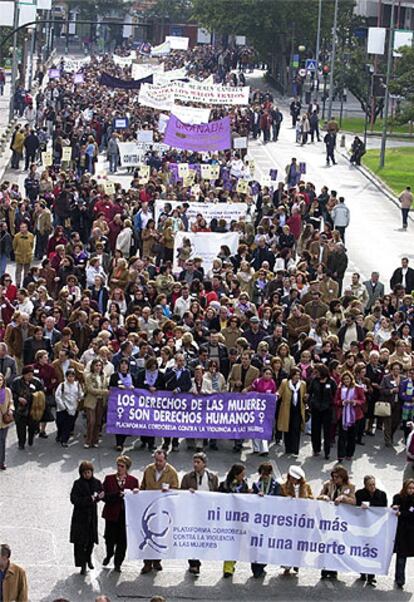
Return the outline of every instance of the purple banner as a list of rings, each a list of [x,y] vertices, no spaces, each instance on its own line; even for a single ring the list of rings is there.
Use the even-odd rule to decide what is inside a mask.
[[[105,72],[100,75],[99,84],[105,86],[112,88],[131,89],[139,89],[142,84],[146,83],[153,84],[153,75],[148,76],[144,78],[137,80],[123,80],[119,78]]]
[[[107,432],[113,434],[154,436],[163,437],[234,439],[246,439],[250,438],[270,440],[275,416],[276,395],[257,393],[220,393],[209,395],[197,395],[190,393],[175,394],[170,391],[157,391],[151,394],[148,390],[111,388],[108,401]]]
[[[207,124],[196,124],[192,125],[183,123],[176,116],[171,115],[168,121],[164,139],[164,143],[176,148],[203,152],[204,151],[211,151],[226,150],[232,148],[230,116],[228,116],[220,120],[214,121]]]

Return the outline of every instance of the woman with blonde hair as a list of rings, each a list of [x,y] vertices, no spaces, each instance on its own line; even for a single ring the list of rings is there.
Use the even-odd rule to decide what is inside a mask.
[[[115,288],[125,289],[128,283],[129,274],[128,271],[128,264],[127,260],[120,256],[117,260],[110,279],[109,284],[111,292]]]
[[[87,433],[84,448],[98,447],[99,433],[102,424],[108,393],[109,380],[103,370],[103,362],[99,359],[94,359],[91,364],[90,371],[85,379],[85,388],[84,407],[86,411],[87,421]]]
[[[277,354],[280,358],[282,362],[282,367],[284,371],[289,375],[291,371],[296,365],[294,357],[290,353],[290,346],[286,343],[281,343],[277,349]]]
[[[240,292],[247,293],[250,297],[253,291],[254,280],[254,276],[255,272],[253,267],[251,267],[248,261],[242,260],[240,263],[240,267],[236,274],[236,277],[240,285]]]

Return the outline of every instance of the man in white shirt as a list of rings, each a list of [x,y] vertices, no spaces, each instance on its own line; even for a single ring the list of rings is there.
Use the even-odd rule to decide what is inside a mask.
[[[188,286],[184,285],[181,290],[181,296],[177,298],[174,307],[174,314],[179,316],[181,320],[186,311],[189,311],[192,300],[190,296],[190,291]]]

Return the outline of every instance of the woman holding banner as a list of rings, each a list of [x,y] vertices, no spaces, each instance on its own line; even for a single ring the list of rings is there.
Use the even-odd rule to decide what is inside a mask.
[[[280,486],[273,474],[273,467],[271,462],[264,462],[258,467],[259,479],[253,483],[252,489],[252,493],[256,494],[260,497],[267,495],[274,496],[278,496],[282,495]],[[265,575],[265,564],[257,563],[251,563],[251,568],[253,575],[253,577],[257,579]]]
[[[124,496],[127,489],[137,494],[139,487],[139,481],[134,477],[128,473],[132,463],[131,459],[125,455],[121,455],[116,460],[117,470],[116,474],[107,475],[104,480],[103,485],[103,489],[105,496],[103,500],[105,504],[102,515],[105,520],[105,529],[106,555],[102,563],[106,567],[114,555],[114,570],[121,573],[121,566],[124,560],[127,546],[126,533]]]
[[[250,492],[246,477],[246,467],[242,464],[233,464],[224,481],[220,483],[219,491],[225,493],[248,493]],[[235,571],[236,561],[224,561],[223,568],[223,577],[228,578],[232,577]]]
[[[350,481],[348,471],[342,466],[337,464],[331,473],[331,479],[325,482],[317,499],[328,502],[333,501],[336,505],[343,503],[352,505],[356,505],[355,486]],[[331,571],[323,569],[321,572],[321,579],[332,578],[337,580],[337,571]]]
[[[115,387],[121,389],[128,389],[130,390],[138,386],[137,381],[135,376],[131,374],[130,369],[129,359],[125,358],[122,358],[119,363],[118,370],[113,373],[110,378],[109,384],[110,388]],[[116,450],[122,452],[127,435],[116,435]]]
[[[397,511],[398,517],[398,523],[394,550],[396,554],[395,575],[395,581],[398,588],[403,589],[405,582],[405,570],[407,557],[414,557],[414,479],[407,479],[404,483],[401,491],[394,496],[392,505],[393,509]]]
[[[305,499],[313,499],[313,495],[311,487],[306,481],[305,472],[301,467],[293,465],[289,467],[286,482],[280,486],[280,495],[285,497]],[[287,566],[284,566],[284,575],[289,575],[291,567]],[[294,572],[298,574],[299,568],[294,566]]]

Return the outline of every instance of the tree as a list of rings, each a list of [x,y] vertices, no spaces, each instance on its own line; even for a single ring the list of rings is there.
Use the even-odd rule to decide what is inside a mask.
[[[399,103],[400,107],[396,117],[397,123],[406,123],[414,120],[414,48],[405,47],[398,50],[402,57],[395,59],[395,71],[394,76],[389,85],[390,89],[390,93],[402,97],[402,102]]]
[[[67,4],[69,10],[78,9],[81,19],[93,20],[97,20],[98,16],[104,16],[109,12],[113,10],[121,10],[125,13],[129,7],[129,3],[127,3],[122,0],[67,0],[66,4]]]
[[[271,65],[272,74],[282,89],[286,90],[287,67],[293,54],[297,54],[299,45],[306,46],[306,57],[315,56],[316,38],[319,0],[248,0],[238,0],[233,10],[227,0],[192,0],[195,19],[203,26],[220,34],[245,35],[258,52],[261,58]],[[323,8],[321,26],[321,48],[325,48],[327,53],[330,45],[334,0],[323,0]],[[341,0],[339,7],[339,19],[346,22],[351,20],[354,0]]]

